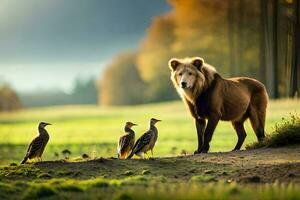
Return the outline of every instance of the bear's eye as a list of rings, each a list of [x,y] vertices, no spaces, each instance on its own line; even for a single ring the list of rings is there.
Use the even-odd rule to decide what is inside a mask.
[[[179,76],[182,76],[182,73],[179,73]]]
[[[190,72],[187,74],[191,76],[193,74]]]

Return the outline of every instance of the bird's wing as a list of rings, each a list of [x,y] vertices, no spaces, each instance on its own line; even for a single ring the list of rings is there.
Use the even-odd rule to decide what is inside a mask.
[[[120,153],[124,142],[124,139],[125,135],[121,136],[119,139],[118,152],[119,153]]]
[[[133,148],[132,152],[135,153],[138,145],[139,145],[141,138],[139,138],[134,145]]]
[[[25,157],[24,156],[24,161],[26,162],[25,158],[27,158],[29,157],[29,153],[31,148],[32,148],[32,146],[33,140],[29,145],[27,150],[26,153]],[[23,164],[23,161],[22,162]]]
[[[126,135],[121,138],[119,139],[122,140],[121,145],[119,147],[120,151],[124,150],[130,143],[132,139],[133,138],[128,135]]]
[[[119,139],[118,144],[118,152],[119,154],[122,144],[123,140],[123,136],[122,135]]]
[[[139,152],[144,146],[149,144],[153,135],[152,131],[150,130],[145,133],[139,138],[134,146],[133,151],[135,153]]]
[[[43,141],[41,137],[36,137],[31,143],[29,146],[27,153],[28,158],[29,157],[33,155],[39,150],[43,147],[44,143],[43,145]]]
[[[26,155],[28,155],[28,153],[29,153],[32,146],[33,141],[36,139],[36,137],[29,145],[27,151],[26,150]]]

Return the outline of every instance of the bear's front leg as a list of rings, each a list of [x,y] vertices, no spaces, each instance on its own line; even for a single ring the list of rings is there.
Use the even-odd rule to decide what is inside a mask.
[[[198,118],[199,119],[195,119],[195,123],[197,132],[198,142],[198,147],[196,151],[195,150],[194,154],[198,154],[201,153],[201,148],[203,144],[203,135],[205,130],[206,122],[204,119]]]
[[[200,153],[207,153],[209,149],[210,148],[209,143],[211,140],[215,129],[220,119],[220,116],[218,115],[212,115],[212,116],[208,118],[208,121],[207,126],[205,130],[203,138],[203,142],[202,146],[200,150]]]

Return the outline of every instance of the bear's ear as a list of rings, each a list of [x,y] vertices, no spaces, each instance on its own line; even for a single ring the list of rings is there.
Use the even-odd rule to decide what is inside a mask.
[[[179,59],[173,58],[171,59],[170,59],[168,63],[169,67],[172,71],[175,71],[178,66],[180,63],[178,60]]]
[[[202,70],[201,69],[204,63],[204,60],[202,58],[198,57],[197,57],[193,59],[192,63],[198,70]]]

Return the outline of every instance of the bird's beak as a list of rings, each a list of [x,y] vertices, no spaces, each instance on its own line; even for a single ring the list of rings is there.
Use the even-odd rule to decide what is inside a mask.
[[[132,124],[132,126],[138,126],[138,124]]]
[[[53,125],[50,123],[44,123],[47,125]]]
[[[163,120],[158,120],[158,119],[155,121],[160,122]]]

